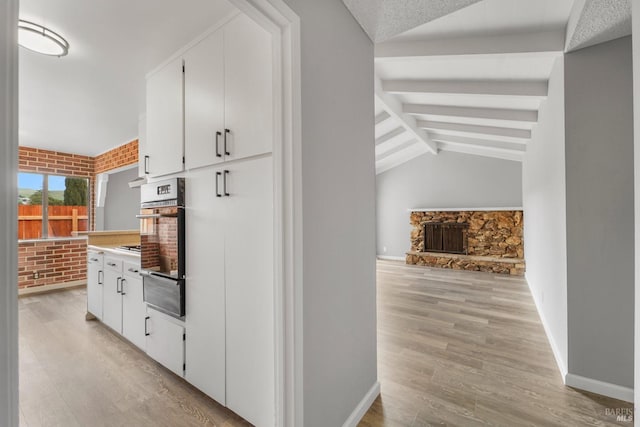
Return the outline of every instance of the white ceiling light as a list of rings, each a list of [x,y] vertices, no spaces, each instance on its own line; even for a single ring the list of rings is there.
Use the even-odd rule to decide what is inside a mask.
[[[20,20],[18,26],[18,41],[19,45],[29,50],[46,55],[61,57],[67,55],[69,48],[69,43],[61,36],[55,32],[43,26],[24,20]]]

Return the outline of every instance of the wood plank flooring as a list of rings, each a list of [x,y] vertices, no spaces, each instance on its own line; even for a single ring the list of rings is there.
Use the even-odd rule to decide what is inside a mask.
[[[598,426],[615,425],[615,417],[605,415],[605,408],[631,408],[630,404],[574,390],[563,385],[526,284],[520,279],[483,273],[460,272],[405,265],[381,260],[378,264],[378,360],[382,393],[361,422],[361,426],[468,426],[487,425],[510,426]],[[20,395],[21,425],[31,427],[46,426],[241,426],[247,423],[150,359],[143,353],[97,321],[85,321],[86,293],[83,288],[68,291],[25,297],[19,300],[20,324]]]
[[[615,416],[608,415],[606,409],[631,408],[632,404],[580,391],[564,386],[527,285],[524,279],[486,273],[466,272],[405,265],[401,262],[378,261],[378,370],[382,393],[359,425],[370,426],[583,426],[632,425],[624,422],[617,423]]]

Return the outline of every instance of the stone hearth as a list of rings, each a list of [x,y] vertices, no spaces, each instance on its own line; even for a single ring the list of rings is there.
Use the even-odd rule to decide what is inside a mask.
[[[406,264],[421,265],[443,268],[497,273],[502,274],[523,275],[525,270],[523,232],[522,210],[450,211],[439,211],[417,210],[410,213],[410,222],[413,228],[411,234],[411,249],[406,255]],[[456,254],[429,252],[424,252],[424,223],[450,223],[467,224],[466,235],[466,248],[467,254]]]

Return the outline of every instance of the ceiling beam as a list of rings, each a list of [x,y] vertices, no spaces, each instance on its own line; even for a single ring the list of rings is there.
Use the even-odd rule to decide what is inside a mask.
[[[517,129],[489,126],[472,125],[432,121],[418,121],[417,123],[420,128],[438,132],[449,131],[464,133],[488,135],[514,138],[525,139],[531,139],[531,131],[527,129]]]
[[[524,153],[518,151],[494,149],[482,147],[461,145],[445,142],[439,142],[438,146],[440,150],[445,151],[461,153],[481,156],[501,159],[505,160],[518,161],[522,162],[524,158]]]
[[[381,136],[375,140],[375,145],[377,146],[385,143],[402,135],[406,133],[405,129],[401,127],[398,127],[387,133]]]
[[[383,112],[375,116],[375,125],[377,125],[387,120],[392,117],[385,111],[383,111]]]
[[[404,113],[402,107],[402,103],[395,97],[384,91],[382,83],[376,75],[375,80],[375,95],[376,99],[388,114],[395,119],[411,134],[419,141],[423,143],[427,146],[429,152],[436,155],[438,151],[436,144],[432,141],[430,139],[426,132],[417,126],[416,119],[412,116]]]
[[[501,149],[522,152],[526,151],[526,143],[522,142],[511,142],[496,140],[482,139],[452,135],[429,133],[431,138],[437,143],[441,142],[465,146],[473,146],[486,148]]]
[[[379,43],[375,45],[375,56],[376,62],[382,61],[449,56],[486,55],[514,55],[518,54],[529,55],[560,55],[564,50],[565,35],[564,31],[548,31],[544,32],[513,34],[508,36],[498,35],[475,37],[465,37],[445,39]]]
[[[548,81],[492,81],[449,80],[445,81],[437,80],[386,80],[381,82],[381,87],[382,91],[388,94],[404,94],[408,93],[437,94],[463,94],[508,96],[531,97],[543,98],[547,96],[548,90]]]
[[[406,149],[418,143],[419,142],[414,139],[405,142],[389,150],[376,155],[376,159],[375,157],[376,162],[384,159],[396,153]]]
[[[422,143],[416,143],[405,149],[397,152],[382,160],[376,162],[376,174],[379,174],[396,167],[424,154],[429,152],[428,147]]]
[[[527,122],[536,123],[538,119],[538,112],[534,110],[522,110],[506,109],[466,107],[433,105],[411,104],[403,104],[403,111],[408,114],[467,118]]]

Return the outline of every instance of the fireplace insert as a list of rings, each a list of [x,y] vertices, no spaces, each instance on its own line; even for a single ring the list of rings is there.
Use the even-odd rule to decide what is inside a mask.
[[[424,252],[436,252],[460,254],[467,254],[467,234],[468,224],[464,223],[430,222],[424,223]]]

